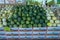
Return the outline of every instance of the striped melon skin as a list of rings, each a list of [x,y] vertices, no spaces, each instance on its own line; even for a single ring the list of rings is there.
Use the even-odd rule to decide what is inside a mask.
[[[46,27],[47,25],[48,19],[47,21],[46,11],[41,7],[37,5],[20,5],[22,6],[19,5],[17,6],[15,6],[11,9],[15,12],[12,12],[12,17],[11,15],[10,19],[7,19],[7,26],[11,27],[9,26],[16,27],[14,26],[26,28],[35,27]],[[12,20],[12,24],[11,22]],[[9,21],[9,22],[8,23],[8,21]]]

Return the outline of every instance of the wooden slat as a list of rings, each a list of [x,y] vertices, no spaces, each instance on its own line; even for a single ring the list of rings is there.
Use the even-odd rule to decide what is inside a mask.
[[[47,27],[47,29],[45,27],[44,28],[42,27],[41,28],[33,28],[33,29],[32,28],[11,28],[11,31],[10,32],[4,31],[4,28],[0,28],[0,40],[2,38],[2,39],[5,38],[6,39],[6,38],[9,39],[9,38],[18,38],[19,39],[25,38],[26,39],[27,38],[28,39],[28,38],[31,38],[32,39],[33,36],[33,40],[35,38],[39,39],[39,38],[43,38],[44,40],[46,37],[47,39],[50,38],[51,39],[51,38],[60,38],[60,30],[57,30],[57,31],[56,30],[51,30],[51,29],[54,29],[53,27],[52,27],[49,29],[49,27]],[[55,29],[59,29],[60,27],[57,27]],[[45,30],[44,32],[43,30]],[[1,31],[1,30],[3,30]],[[21,30],[23,30],[21,31]],[[49,30],[47,31],[47,30]],[[16,31],[17,30],[17,31]],[[50,30],[50,31],[49,31]]]

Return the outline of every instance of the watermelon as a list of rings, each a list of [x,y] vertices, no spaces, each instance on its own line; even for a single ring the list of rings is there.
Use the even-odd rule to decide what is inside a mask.
[[[19,27],[27,28],[34,27],[42,27],[40,26],[44,27],[49,26],[47,24],[48,22],[46,14],[46,12],[43,7],[41,7],[38,5],[32,5],[28,4],[30,5],[26,4],[27,5],[17,5],[12,7],[12,16],[11,17],[7,19],[7,24],[10,24],[8,25],[7,26],[11,25],[9,26],[13,26],[16,27],[14,26]],[[8,23],[8,21],[9,21],[9,22]]]

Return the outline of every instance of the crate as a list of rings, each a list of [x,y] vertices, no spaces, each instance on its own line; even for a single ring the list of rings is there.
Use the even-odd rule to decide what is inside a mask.
[[[12,30],[10,32],[6,31],[5,32],[3,27],[1,27],[0,30],[0,40],[45,40],[43,39],[52,40],[60,40],[60,27],[46,27],[34,28],[17,28],[19,27],[13,28],[9,28]],[[4,4],[0,4],[0,8],[2,8],[6,6],[6,5],[10,6],[9,5],[13,6],[14,5],[18,5],[16,4],[6,4],[4,1]]]
[[[46,27],[34,28],[19,28],[15,27],[17,28],[11,28],[11,31],[10,32],[6,31],[4,31],[4,28],[0,28],[0,39],[7,39],[5,40],[14,39],[30,39],[28,40],[33,39],[60,39],[60,27]]]

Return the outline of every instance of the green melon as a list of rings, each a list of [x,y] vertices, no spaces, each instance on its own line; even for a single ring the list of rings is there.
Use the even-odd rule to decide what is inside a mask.
[[[27,28],[25,27],[29,28],[30,27],[40,27],[40,26],[44,27],[49,26],[47,24],[48,22],[46,14],[46,12],[43,7],[41,7],[37,5],[29,5],[25,4],[27,5],[21,5],[13,6],[12,11],[13,9],[12,16],[11,17],[6,20],[8,20],[7,23],[8,25],[10,22],[11,26],[12,26],[13,23],[14,24],[18,27],[19,24],[19,27]],[[11,21],[13,22],[11,25]],[[9,21],[9,22],[8,23],[8,21]]]

